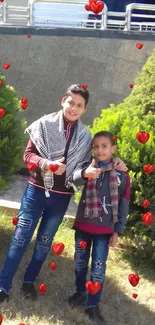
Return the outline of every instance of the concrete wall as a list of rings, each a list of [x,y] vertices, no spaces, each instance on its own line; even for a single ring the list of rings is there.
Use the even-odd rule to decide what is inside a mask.
[[[88,83],[90,94],[89,110],[83,118],[83,120],[86,124],[90,124],[96,116],[99,116],[102,108],[107,108],[112,103],[119,104],[130,92],[129,84],[133,82],[135,75],[139,72],[154,48],[155,35],[147,34],[126,34],[122,32],[103,31],[61,30],[49,30],[17,28],[0,27],[0,60],[1,68],[3,63],[10,62],[12,67],[8,70],[0,69],[5,74],[8,84],[12,85],[18,92],[20,97],[27,97],[29,101],[29,109],[23,113],[27,119],[29,124],[44,114],[55,111],[60,109],[60,100],[66,88],[72,84],[77,83]],[[144,48],[138,51],[136,47],[136,42],[144,42]],[[26,33],[33,35],[30,39],[26,37]]]

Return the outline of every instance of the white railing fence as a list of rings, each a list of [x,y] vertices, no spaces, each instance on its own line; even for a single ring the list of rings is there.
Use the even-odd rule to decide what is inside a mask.
[[[125,12],[114,12],[108,11],[106,3],[102,12],[97,16],[91,12],[85,11],[85,4],[89,2],[86,0],[65,0],[29,0],[28,7],[18,6],[11,6],[7,4],[7,0],[0,4],[0,26],[8,25],[9,26],[34,26],[48,28],[54,28],[58,27],[65,28],[65,27],[70,28],[95,29],[108,30],[118,29],[128,31],[147,31],[155,32],[155,5],[149,4],[137,4],[133,3],[128,5]],[[136,9],[136,13],[132,12]],[[91,20],[89,16],[91,13]]]

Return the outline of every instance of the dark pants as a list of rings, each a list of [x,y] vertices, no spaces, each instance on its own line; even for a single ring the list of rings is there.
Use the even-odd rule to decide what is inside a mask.
[[[7,294],[10,289],[12,284],[13,278],[15,274],[23,256],[28,244],[30,242],[39,220],[42,215],[42,217],[38,231],[37,235],[36,242],[32,258],[26,270],[24,278],[24,282],[30,283],[34,282],[47,256],[50,249],[53,238],[57,230],[63,219],[65,213],[68,207],[71,195],[55,193],[51,191],[49,199],[45,197],[45,191],[42,189],[32,185],[29,183],[26,189],[21,203],[21,207],[18,216],[18,222],[9,247],[4,265],[0,273],[0,289],[3,289]]]
[[[91,275],[91,281],[96,282],[100,282],[102,285],[100,291],[95,295],[88,294],[88,298],[86,308],[98,306],[100,299],[103,287],[105,276],[106,266],[106,262],[108,255],[109,245],[109,239],[111,235],[92,235],[85,232],[79,231],[81,230],[76,230],[75,235],[75,265],[76,287],[76,291],[80,293],[86,293],[86,281],[88,269],[88,265],[90,256],[90,250],[92,245],[92,252]],[[87,246],[85,250],[80,247],[80,241],[87,241]]]

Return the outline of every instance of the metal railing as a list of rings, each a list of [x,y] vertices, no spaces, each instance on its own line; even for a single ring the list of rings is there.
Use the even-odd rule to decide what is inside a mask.
[[[27,7],[7,5],[7,0],[2,3],[0,3],[0,25],[3,26],[7,25],[18,26],[34,26],[48,28],[54,28],[59,27],[90,29],[113,30],[118,29],[126,31],[155,31],[155,5],[149,4],[148,5],[132,3],[126,7],[126,12],[118,12],[108,11],[106,3],[102,12],[98,16],[85,10],[85,4],[89,2],[86,0],[65,0],[67,1],[60,0],[30,0]],[[139,13],[133,13],[134,9]]]

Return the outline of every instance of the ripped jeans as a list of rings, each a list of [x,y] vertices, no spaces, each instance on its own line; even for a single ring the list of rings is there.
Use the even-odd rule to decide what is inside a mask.
[[[75,230],[75,265],[76,287],[76,292],[82,293],[86,293],[86,281],[88,270],[88,266],[90,255],[91,245],[92,247],[92,252],[91,273],[90,280],[94,282],[100,282],[102,285],[100,291],[95,295],[88,294],[86,309],[92,307],[98,306],[102,292],[104,282],[106,267],[106,261],[108,256],[109,246],[108,247],[110,236],[112,236],[107,234],[103,235],[94,235],[84,232],[80,230]],[[87,247],[84,249],[80,247],[80,241],[87,241]]]
[[[34,282],[46,258],[51,247],[52,241],[55,234],[57,230],[63,219],[65,213],[68,207],[71,195],[64,194],[51,192],[49,198],[45,198],[45,191],[40,188],[30,184],[28,184],[26,189],[21,203],[21,207],[18,216],[18,222],[9,247],[4,265],[0,273],[0,289],[3,289],[7,294],[10,289],[12,285],[12,281],[26,249],[32,237],[40,218],[41,220],[38,231],[34,251],[31,260],[26,270],[24,278],[24,282],[30,283]]]

